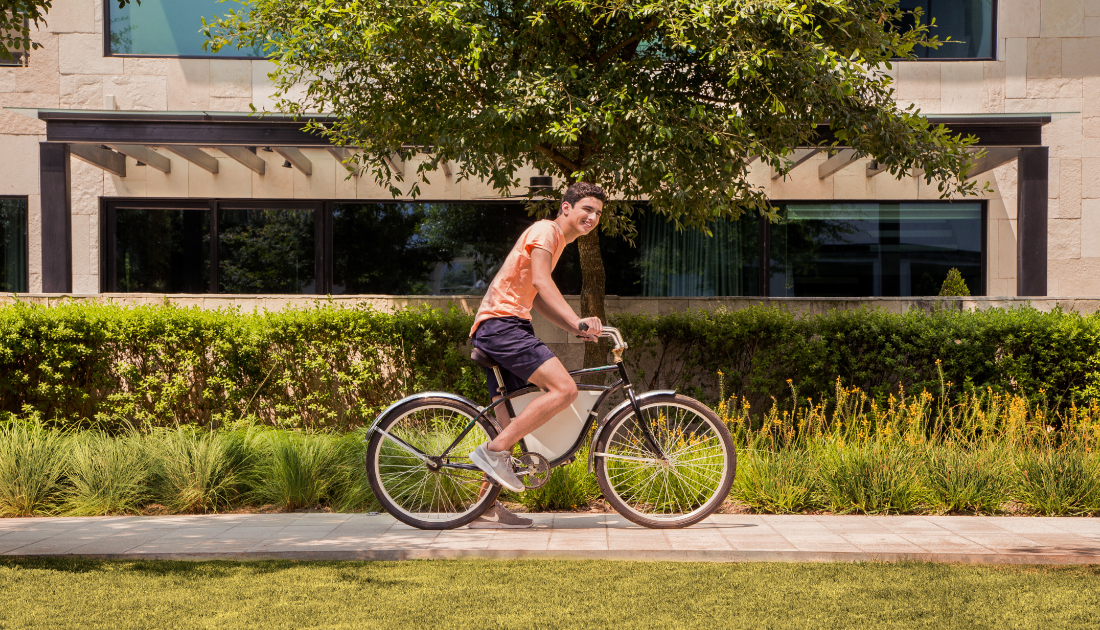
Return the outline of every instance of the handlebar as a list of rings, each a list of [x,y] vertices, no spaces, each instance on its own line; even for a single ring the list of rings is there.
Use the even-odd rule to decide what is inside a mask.
[[[616,358],[619,359],[623,350],[627,349],[628,347],[621,334],[617,328],[604,326],[602,330],[600,337],[604,337],[612,339],[614,343],[614,347],[612,351]],[[582,322],[577,327],[582,332],[587,331],[590,327],[586,324]]]

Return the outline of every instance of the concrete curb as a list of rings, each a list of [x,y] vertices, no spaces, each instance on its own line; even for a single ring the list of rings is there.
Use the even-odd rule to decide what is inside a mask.
[[[650,562],[703,562],[726,563],[769,562],[802,563],[855,562],[902,562],[906,561],[965,564],[1018,565],[1100,565],[1100,555],[1020,554],[867,553],[863,552],[705,551],[594,551],[584,552],[529,550],[409,549],[365,549],[363,550],[255,552],[141,553],[8,555],[7,558],[30,559],[45,557],[135,561],[147,560],[164,561],[257,561],[280,560],[303,561],[397,561],[420,560],[556,560],[571,561],[594,560]]]

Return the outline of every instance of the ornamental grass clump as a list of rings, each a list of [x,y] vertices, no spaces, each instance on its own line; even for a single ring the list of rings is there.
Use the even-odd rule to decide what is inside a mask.
[[[98,431],[89,431],[69,437],[66,450],[68,457],[68,483],[61,508],[67,514],[76,516],[136,513],[145,502],[151,492],[152,462],[144,443],[136,433],[113,437]]]
[[[828,508],[833,512],[869,514],[911,513],[917,510],[924,498],[924,490],[920,483],[920,458],[915,449],[904,445],[874,441],[864,443],[823,445],[819,452],[822,486]]]
[[[58,430],[46,429],[37,424],[16,421],[0,424],[0,517],[6,516],[15,517],[50,513],[61,488],[66,466],[66,439]]]
[[[964,445],[947,443],[930,445],[925,454],[923,485],[927,488],[929,504],[937,511],[943,513],[996,513],[1011,497],[1012,481],[1011,452],[1006,449],[994,447],[969,448]]]
[[[155,464],[155,493],[158,500],[172,513],[203,513],[227,509],[238,498],[247,479],[252,457],[248,447],[249,435],[244,432],[204,432],[191,427],[181,427],[175,430],[155,431],[145,439]]]
[[[740,455],[736,479],[731,494],[735,499],[747,504],[758,512],[778,514],[789,514],[822,508],[820,485],[817,463],[807,451],[799,449],[784,449],[779,451],[759,450],[745,452]]]
[[[327,434],[307,434],[289,431],[273,430],[262,438],[253,494],[258,500],[285,510],[299,510],[337,502],[346,494],[352,475],[348,466],[354,449],[351,441]]]
[[[1100,512],[1100,460],[1095,454],[1071,447],[1022,450],[1016,457],[1016,497],[1031,510],[1045,516],[1080,515]]]

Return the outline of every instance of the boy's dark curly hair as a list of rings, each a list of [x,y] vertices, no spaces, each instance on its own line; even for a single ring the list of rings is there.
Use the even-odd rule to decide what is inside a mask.
[[[573,184],[562,194],[562,203],[568,203],[572,206],[584,198],[595,198],[606,204],[607,200],[605,191],[597,185],[585,182],[578,182]]]

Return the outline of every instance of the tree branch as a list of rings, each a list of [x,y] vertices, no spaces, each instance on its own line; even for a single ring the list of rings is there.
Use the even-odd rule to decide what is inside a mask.
[[[642,27],[641,31],[621,42],[600,56],[596,61],[597,65],[602,66],[616,54],[626,47],[634,43],[639,42],[644,38],[644,36],[653,30],[658,26],[659,22],[657,18],[653,18],[649,23]]]
[[[567,177],[571,177],[572,173],[581,170],[575,163],[567,158],[559,151],[542,143],[536,144],[536,149],[551,159],[557,165],[561,168]]]

